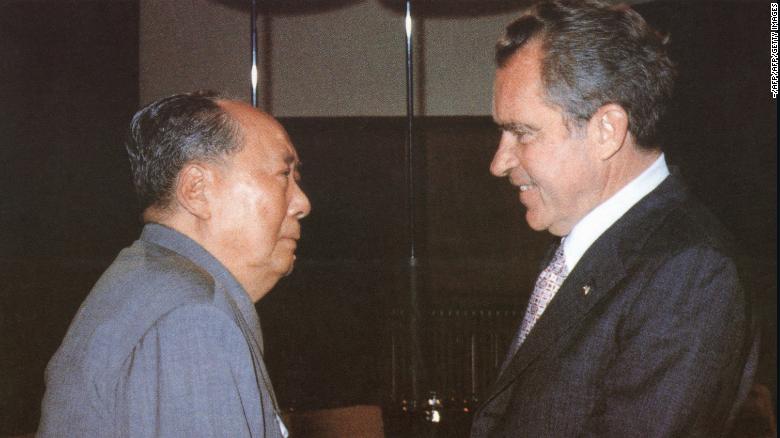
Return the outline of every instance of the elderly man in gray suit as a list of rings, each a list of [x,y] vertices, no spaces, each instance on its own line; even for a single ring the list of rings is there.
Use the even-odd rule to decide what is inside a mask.
[[[474,417],[471,437],[716,437],[726,433],[739,401],[747,393],[756,363],[749,296],[741,288],[728,240],[717,220],[690,194],[674,168],[668,168],[655,127],[670,99],[675,71],[667,53],[667,43],[636,12],[625,6],[612,7],[592,0],[539,2],[508,26],[497,46],[493,115],[503,134],[490,167],[494,175],[507,178],[515,186],[529,226],[561,237],[548,253],[499,377]]]
[[[93,288],[76,315],[63,342],[46,369],[46,387],[38,436],[47,437],[282,437],[287,435],[264,362],[262,337],[255,305],[280,279],[292,270],[301,221],[310,211],[309,201],[299,186],[298,157],[284,129],[272,117],[240,102],[223,99],[212,93],[192,93],[163,98],[142,109],[133,117],[128,145],[134,185],[143,208],[144,229],[139,239],[121,252]]]

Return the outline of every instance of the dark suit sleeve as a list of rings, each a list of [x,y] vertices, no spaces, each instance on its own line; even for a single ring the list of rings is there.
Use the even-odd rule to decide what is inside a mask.
[[[616,353],[604,373],[603,386],[606,392],[597,402],[587,425],[585,436],[656,437],[686,436],[715,437],[722,433],[741,375],[741,355],[747,330],[746,305],[733,262],[717,251],[705,248],[686,250],[670,258],[647,276],[636,299],[626,313],[618,330]]]

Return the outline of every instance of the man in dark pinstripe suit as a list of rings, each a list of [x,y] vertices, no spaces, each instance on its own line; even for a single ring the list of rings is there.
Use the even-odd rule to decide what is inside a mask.
[[[727,235],[715,218],[691,195],[674,167],[668,167],[656,126],[671,96],[675,72],[667,53],[667,40],[655,32],[637,13],[625,6],[611,7],[591,0],[537,3],[509,26],[497,45],[493,116],[503,132],[490,171],[516,185],[529,227],[562,237],[545,258],[525,315],[496,382],[474,417],[471,437],[565,437],[576,436],[643,437],[720,436],[726,432],[737,405],[749,388],[756,360],[749,298],[741,287]]]

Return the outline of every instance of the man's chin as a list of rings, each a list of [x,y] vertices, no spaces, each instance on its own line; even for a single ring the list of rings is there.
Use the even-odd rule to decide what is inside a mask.
[[[284,277],[288,276],[293,272],[296,258],[295,255],[292,255],[291,259],[287,264],[286,269],[280,270],[283,272],[282,277]]]
[[[544,231],[548,228],[547,224],[534,214],[534,210],[528,209],[526,212],[525,218],[528,225],[532,230],[537,231]]]

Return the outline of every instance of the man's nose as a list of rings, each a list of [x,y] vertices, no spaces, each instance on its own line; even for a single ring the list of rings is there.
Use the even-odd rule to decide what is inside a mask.
[[[519,164],[518,158],[516,154],[516,149],[509,138],[509,133],[502,133],[501,139],[497,148],[490,166],[490,172],[495,176],[500,177],[507,176],[510,171]]]
[[[308,198],[299,185],[296,182],[294,189],[293,197],[290,206],[288,213],[293,216],[300,220],[307,216],[311,210],[311,206],[310,202]]]

